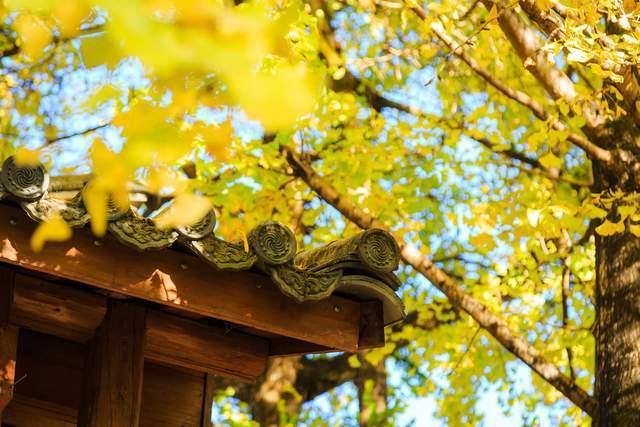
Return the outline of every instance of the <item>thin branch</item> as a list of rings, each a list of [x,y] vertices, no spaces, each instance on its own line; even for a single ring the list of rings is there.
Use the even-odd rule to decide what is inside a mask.
[[[464,352],[458,359],[455,364],[452,368],[447,374],[446,376],[448,377],[454,373],[467,355],[471,349],[475,340],[479,334],[482,328],[478,326],[467,344]]]
[[[562,273],[561,293],[562,311],[562,328],[565,329],[568,325],[568,302],[571,271],[569,267],[570,257],[567,257],[564,262]],[[567,357],[567,361],[569,369],[570,377],[574,382],[576,377],[573,365],[573,353],[571,348],[568,344],[565,349]]]
[[[446,295],[452,305],[468,313],[482,328],[486,330],[509,351],[521,360],[575,404],[589,414],[594,414],[596,405],[595,400],[589,394],[561,372],[555,365],[551,363],[528,342],[515,335],[506,322],[492,312],[479,301],[472,297],[449,276],[435,265],[414,246],[396,237],[401,250],[402,259],[425,277],[436,287]],[[352,203],[321,177],[307,164],[302,161],[297,153],[287,146],[281,146],[282,152],[293,171],[317,194],[351,221],[362,229],[377,228],[385,229],[384,224],[371,215]]]
[[[58,136],[56,137],[47,139],[45,145],[48,146],[55,143],[63,140],[72,138],[78,136],[86,135],[90,133],[94,132],[100,129],[110,126],[110,123],[106,123],[104,124],[98,125],[84,130],[65,135]]]

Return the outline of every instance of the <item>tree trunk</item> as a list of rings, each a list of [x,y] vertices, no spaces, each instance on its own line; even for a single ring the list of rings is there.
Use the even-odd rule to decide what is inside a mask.
[[[596,287],[595,291],[596,319],[594,331],[596,344],[595,396],[597,401],[597,409],[593,422],[594,427],[640,426],[640,239],[627,231],[609,236],[596,236]],[[627,194],[637,190],[610,176],[603,176],[598,167],[594,165],[595,192],[601,192],[607,189],[622,188]],[[612,217],[613,222],[620,218]]]
[[[292,417],[298,414],[301,402],[293,393],[298,370],[300,368],[299,357],[284,357],[272,359],[254,396],[251,407],[254,420],[258,422],[261,427],[275,427],[284,424],[284,420],[281,419],[281,410],[279,407],[279,402],[284,402],[284,415]]]
[[[384,359],[375,366],[366,360],[363,354],[358,354],[361,365],[355,383],[358,390],[359,408],[359,425],[363,427],[382,426],[387,425],[386,421],[387,397],[387,376]]]

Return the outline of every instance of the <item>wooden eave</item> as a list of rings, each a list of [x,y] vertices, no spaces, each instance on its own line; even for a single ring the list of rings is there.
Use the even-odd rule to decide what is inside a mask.
[[[43,167],[19,168],[9,157],[0,171],[0,264],[11,267],[15,275],[12,321],[19,326],[78,342],[87,342],[104,318],[110,299],[124,299],[153,308],[153,315],[148,318],[150,345],[145,358],[252,381],[262,371],[256,367],[249,372],[233,372],[233,366],[217,365],[213,367],[205,360],[172,360],[181,352],[176,348],[173,356],[160,352],[178,342],[193,355],[207,342],[231,339],[230,346],[266,356],[344,351],[352,352],[384,344],[384,326],[402,320],[404,314],[402,304],[394,292],[398,283],[392,272],[397,266],[399,256],[395,241],[382,230],[371,230],[317,249],[298,252],[293,234],[284,226],[271,222],[260,225],[249,234],[249,251],[241,245],[224,241],[214,235],[215,217],[213,211],[197,225],[173,230],[158,230],[152,220],[140,216],[134,208],[124,213],[111,206],[107,236],[98,239],[87,229],[89,218],[83,203],[83,189],[66,184],[75,179],[49,178]],[[44,251],[35,254],[30,247],[30,239],[39,221],[45,221],[53,215],[60,215],[75,228],[73,238],[68,242],[48,244]],[[167,342],[152,344],[161,336]],[[65,197],[57,193],[63,189]]]

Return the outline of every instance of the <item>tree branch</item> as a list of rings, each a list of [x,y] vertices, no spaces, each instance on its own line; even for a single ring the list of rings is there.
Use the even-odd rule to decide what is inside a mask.
[[[84,130],[65,135],[63,135],[52,138],[47,139],[45,145],[50,145],[63,140],[73,138],[73,137],[85,135],[106,127],[110,125],[110,123],[106,123],[89,128],[85,129]]]
[[[472,297],[442,270],[435,266],[431,260],[420,253],[419,249],[397,238],[403,260],[421,274],[446,295],[453,306],[462,309],[478,322],[479,326],[486,330],[509,351],[521,360],[575,404],[589,414],[593,414],[596,404],[591,396],[567,377],[554,365],[548,361],[528,342],[514,335],[505,321],[488,310],[483,304]],[[355,205],[339,193],[310,167],[301,160],[297,153],[287,146],[282,146],[283,154],[296,175],[301,179],[322,198],[360,228],[366,229],[375,227],[385,229],[384,225],[371,215]]]
[[[535,116],[542,120],[546,120],[551,117],[542,106],[527,94],[509,87],[482,67],[477,61],[465,53],[462,45],[457,45],[453,39],[446,33],[441,23],[433,22],[430,27],[433,32],[439,40],[474,71],[488,83],[504,95],[526,107],[533,112]],[[614,160],[613,155],[609,151],[602,148],[585,138],[571,132],[566,139],[584,151],[591,160],[598,160],[606,166],[613,167]],[[411,8],[421,19],[426,20],[427,16],[426,12],[419,6],[415,6]],[[566,130],[566,126],[557,120],[552,119],[551,125],[556,129],[562,131]]]
[[[492,0],[482,0],[487,9],[491,9],[495,5],[499,9],[498,24],[522,60],[525,66],[553,99],[565,98],[570,104],[576,97],[575,88],[570,78],[553,64],[547,60],[546,54],[541,50],[542,46],[537,36],[526,23],[524,23],[518,14],[511,10],[509,6],[504,6]],[[520,2],[526,4],[526,0]]]

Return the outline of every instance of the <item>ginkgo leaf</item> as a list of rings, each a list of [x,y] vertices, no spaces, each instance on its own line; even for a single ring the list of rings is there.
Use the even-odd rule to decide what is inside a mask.
[[[629,226],[629,231],[633,234],[638,237],[640,237],[640,225],[634,224],[633,224]]]
[[[82,1],[77,0],[73,1],[58,1],[53,11],[53,15],[60,30],[61,35],[66,38],[72,37],[79,33],[81,23],[87,16],[89,12],[89,7]]]
[[[20,13],[17,17],[14,22],[13,26],[19,36],[21,49],[31,60],[35,60],[39,58],[46,46],[48,46],[52,40],[52,33],[44,21],[35,15]]]
[[[621,218],[623,220],[632,215],[636,212],[637,208],[635,206],[629,205],[622,205],[617,208],[617,211]]]
[[[31,249],[35,252],[41,252],[45,244],[47,241],[58,242],[65,241],[71,238],[72,234],[72,230],[69,226],[60,216],[56,214],[46,221],[40,224],[32,235],[30,243]]]
[[[549,168],[558,168],[562,166],[562,160],[556,156],[556,155],[551,152],[549,152],[543,156],[539,158],[539,161],[544,167]]]
[[[348,363],[351,368],[356,369],[361,367],[361,363],[359,359],[357,354],[352,354],[348,359]]]
[[[552,1],[550,0],[535,0],[535,3],[536,7],[540,9],[544,12],[548,11],[553,5]]]
[[[610,222],[609,220],[605,220],[602,224],[595,229],[597,233],[603,236],[609,236],[618,233],[624,232],[625,227],[624,225],[624,221],[620,221],[616,223]]]
[[[14,159],[17,166],[26,167],[34,167],[40,164],[40,158],[41,154],[40,150],[32,150],[25,147],[21,147],[15,152]]]
[[[498,12],[497,5],[495,2],[489,11],[489,12],[486,18],[486,23],[489,25],[494,24],[498,17]]]
[[[527,209],[527,217],[529,222],[531,226],[535,227],[539,224],[540,216],[541,218],[542,209]]]
[[[571,47],[568,47],[569,55],[568,53],[567,60],[570,62],[586,63],[588,61],[594,56],[588,51]]]
[[[95,184],[89,183],[83,191],[83,202],[91,219],[91,227],[92,231],[95,235],[100,237],[105,235],[107,228],[107,217],[108,195],[105,191]]]
[[[175,197],[172,204],[163,212],[155,218],[156,225],[160,229],[167,229],[196,224],[199,221],[211,210],[212,206],[210,201],[205,197],[193,194],[183,193]]]
[[[606,217],[607,213],[607,211],[599,207],[592,204],[586,204],[584,208],[584,214],[589,218],[602,218]]]

